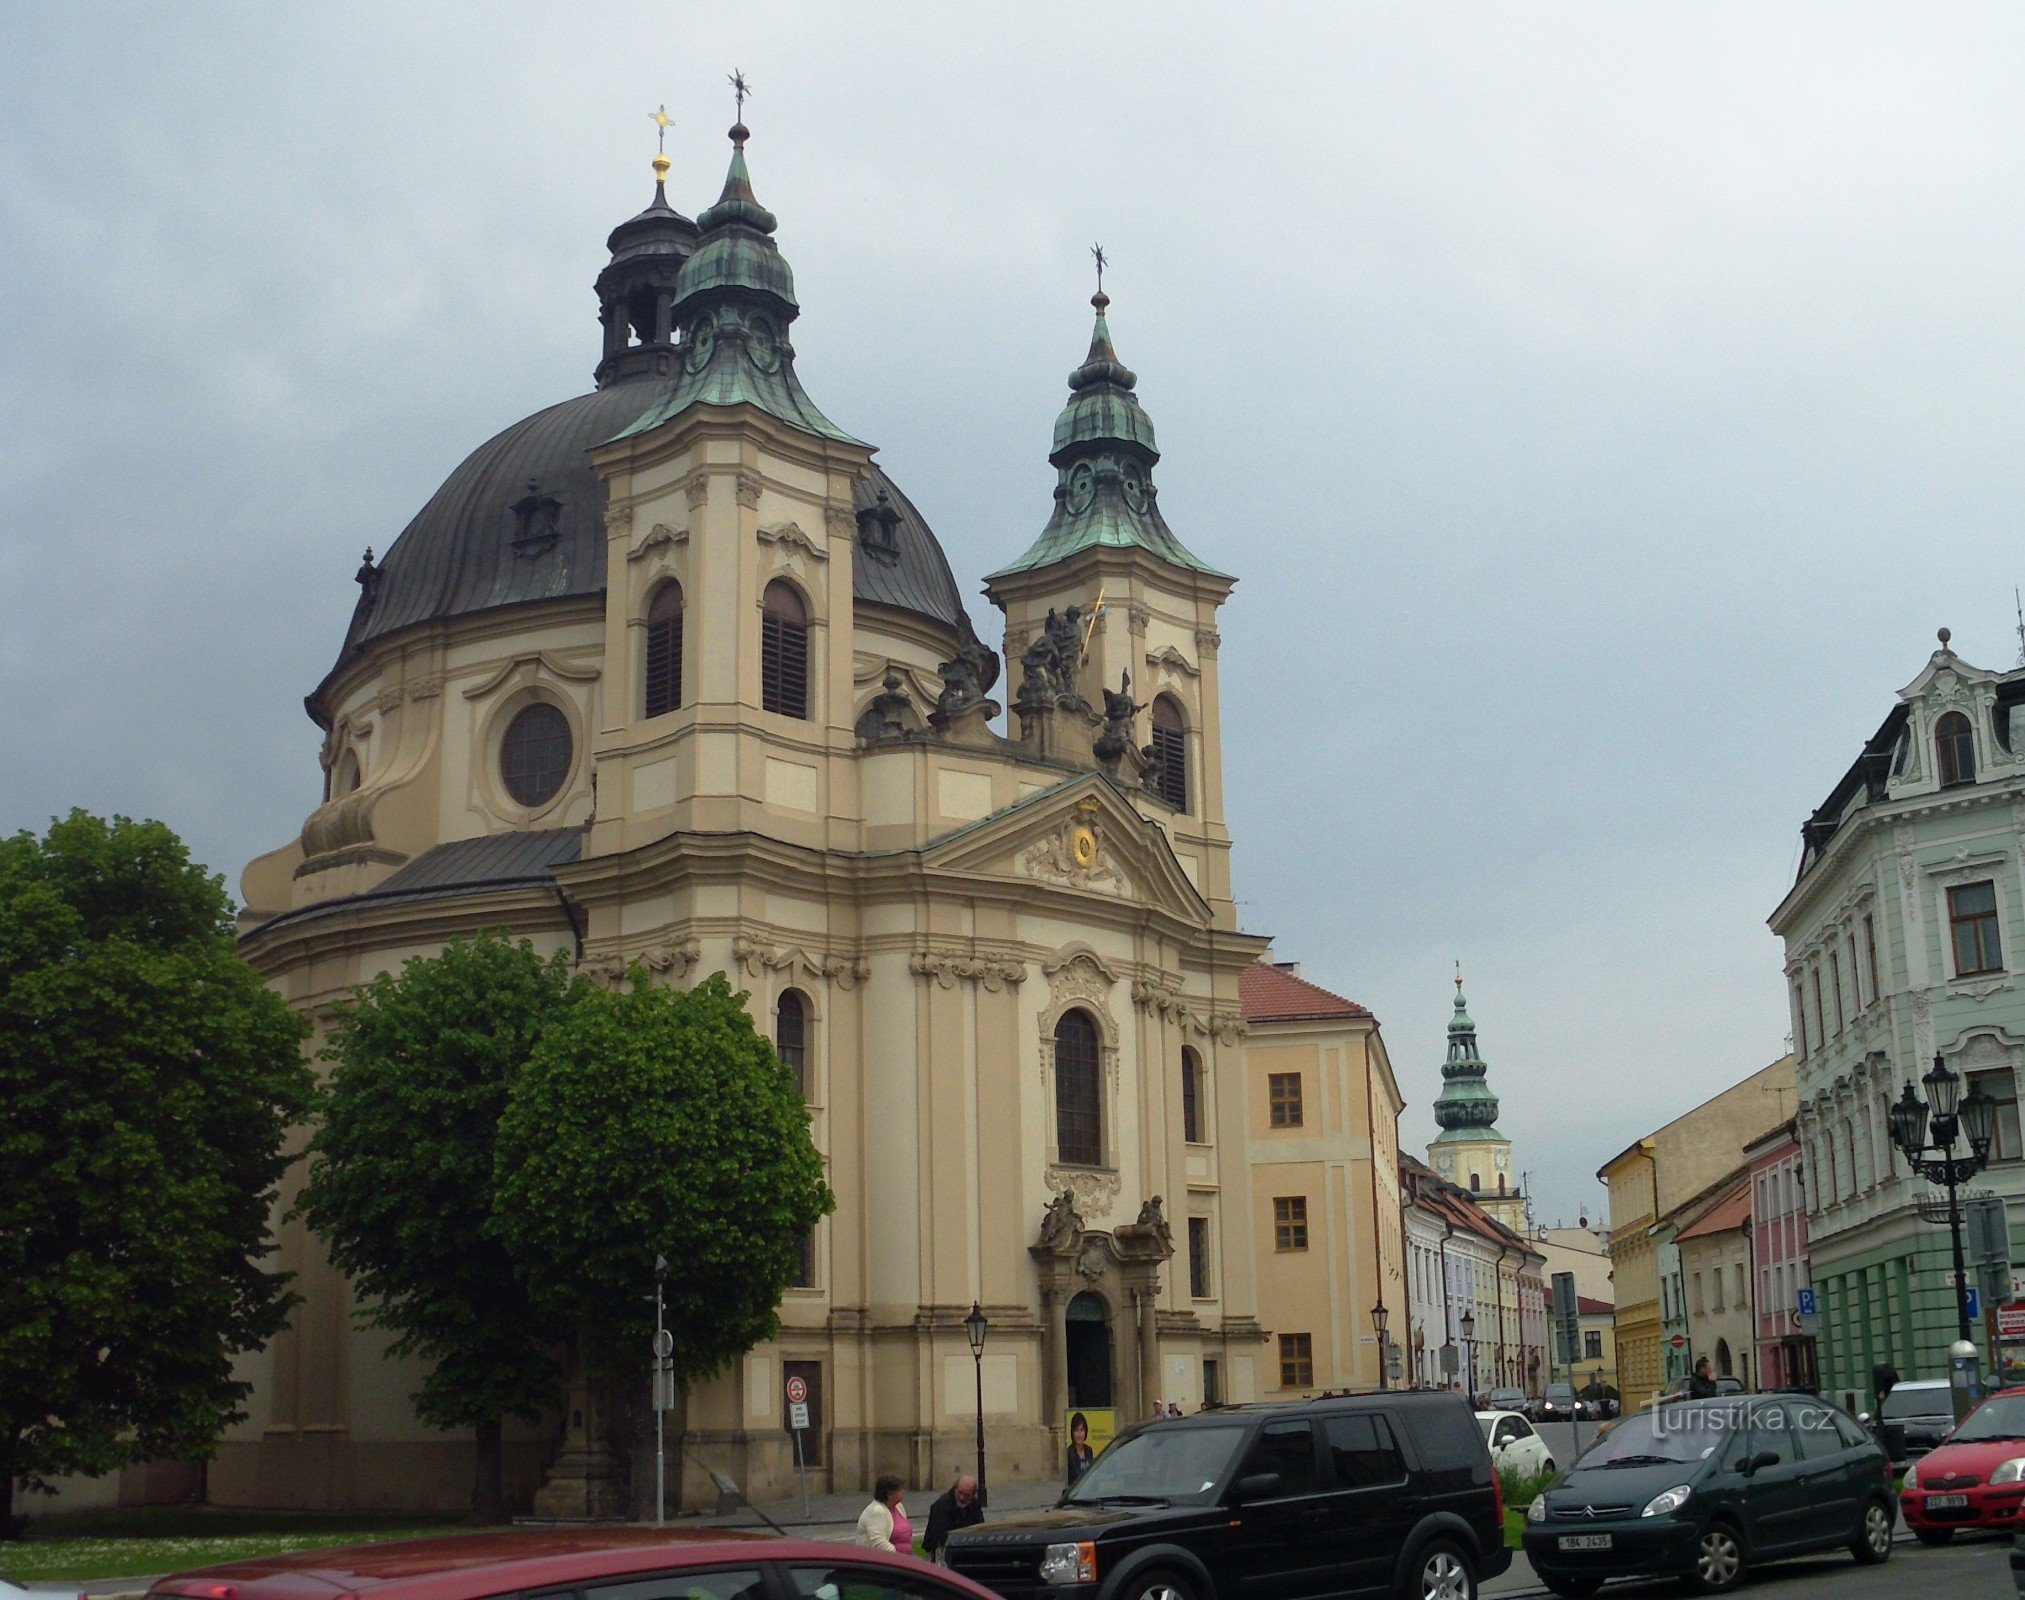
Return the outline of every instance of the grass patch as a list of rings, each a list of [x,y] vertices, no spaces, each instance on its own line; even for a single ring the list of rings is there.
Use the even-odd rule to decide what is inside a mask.
[[[1525,1512],[1508,1509],[1504,1515],[1504,1544],[1507,1549],[1518,1551],[1523,1549],[1523,1533],[1525,1525]]]
[[[45,1583],[153,1576],[222,1562],[293,1551],[473,1531],[469,1526],[447,1522],[442,1516],[336,1516],[301,1513],[245,1512],[203,1507],[160,1507],[95,1511],[31,1519],[24,1540],[0,1544],[0,1574],[17,1583]]]

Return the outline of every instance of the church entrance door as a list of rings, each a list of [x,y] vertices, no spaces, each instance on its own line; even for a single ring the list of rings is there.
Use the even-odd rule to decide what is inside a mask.
[[[1067,1349],[1068,1400],[1071,1408],[1107,1408],[1114,1405],[1112,1338],[1108,1305],[1098,1293],[1086,1290],[1076,1295],[1066,1307],[1065,1326]]]

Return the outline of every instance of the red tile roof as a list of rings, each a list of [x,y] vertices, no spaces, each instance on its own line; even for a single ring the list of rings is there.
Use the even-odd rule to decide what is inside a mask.
[[[1612,1302],[1578,1294],[1578,1315],[1610,1315],[1615,1311]]]
[[[1748,1178],[1741,1179],[1696,1221],[1676,1235],[1676,1241],[1709,1236],[1738,1229],[1749,1219],[1751,1207],[1751,1192]]]
[[[1372,1015],[1366,1007],[1327,990],[1269,962],[1256,961],[1238,977],[1242,1014],[1246,1022],[1268,1022],[1364,1018]]]

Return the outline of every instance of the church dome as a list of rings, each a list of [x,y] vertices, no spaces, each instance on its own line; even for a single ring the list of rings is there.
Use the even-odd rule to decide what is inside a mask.
[[[692,270],[727,233],[752,233],[770,252],[772,217],[752,201],[739,150],[725,198],[705,212],[699,253],[697,227],[669,208],[658,181],[654,205],[612,232],[612,260],[597,281],[607,341],[597,389],[537,412],[491,438],[460,463],[376,564],[369,558],[358,574],[361,593],[332,676],[374,641],[409,628],[531,603],[603,596],[607,581],[603,488],[588,456],[593,448],[638,427],[652,426],[697,400],[756,400],[749,396],[685,395],[676,337],[674,306],[706,286]],[[945,554],[926,520],[877,467],[854,495],[860,543],[854,566],[855,599],[913,613],[970,638],[971,627]],[[792,304],[792,282],[782,261],[762,287]],[[320,687],[309,702],[315,715],[325,691]]]

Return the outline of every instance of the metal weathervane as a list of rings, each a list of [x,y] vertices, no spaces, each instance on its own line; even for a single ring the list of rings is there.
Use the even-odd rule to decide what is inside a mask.
[[[1109,263],[1108,257],[1100,243],[1093,243],[1089,250],[1095,264],[1097,283],[1097,292],[1100,296],[1103,292],[1103,274]]]
[[[727,80],[734,89],[738,120],[742,121],[743,103],[750,93],[749,84],[744,78],[741,70],[735,69]]]

